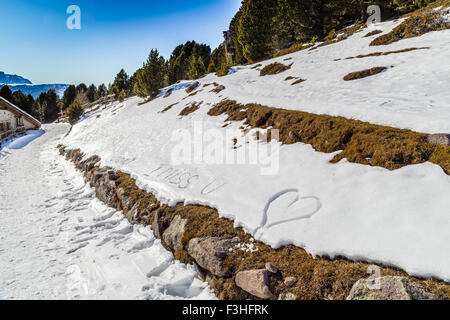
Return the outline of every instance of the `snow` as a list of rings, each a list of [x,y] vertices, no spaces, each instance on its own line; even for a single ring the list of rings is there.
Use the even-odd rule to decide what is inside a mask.
[[[20,150],[4,149],[0,159],[0,297],[8,299],[215,299],[205,283],[199,280],[195,268],[174,261],[172,254],[165,250],[149,228],[130,225],[121,212],[108,208],[95,198],[95,191],[86,185],[80,173],[58,153],[56,146],[69,128],[65,124],[44,126],[46,133]]]
[[[92,113],[91,117],[76,125],[64,143],[71,148],[81,148],[88,156],[96,154],[102,158],[102,164],[130,173],[141,188],[153,193],[163,202],[172,205],[178,202],[207,205],[218,209],[221,216],[234,220],[236,226],[241,226],[255,238],[275,247],[291,244],[304,248],[313,255],[338,256],[399,267],[413,275],[450,280],[450,239],[447,234],[450,229],[450,197],[442,196],[450,194],[450,178],[440,167],[430,163],[408,166],[396,171],[350,163],[344,160],[335,165],[329,162],[335,155],[316,152],[311,146],[302,144],[280,146],[276,141],[258,145],[256,161],[227,162],[227,155],[237,156],[251,144],[252,134],[244,136],[239,127],[243,124],[235,123],[223,128],[225,116],[211,117],[206,114],[213,105],[228,97],[242,103],[259,103],[272,106],[341,116],[432,133],[450,131],[450,92],[448,86],[450,75],[441,62],[449,60],[450,31],[433,32],[420,37],[401,41],[388,46],[368,47],[372,38],[362,37],[374,28],[387,32],[401,21],[374,25],[342,42],[312,51],[303,51],[264,62],[266,64],[292,57],[293,69],[279,75],[262,77],[250,66],[240,67],[238,72],[224,77],[209,75],[200,80],[202,85],[217,82],[227,88],[219,94],[211,93],[209,88],[198,87],[196,96],[189,97],[184,90],[175,91],[169,98],[159,98],[140,106],[141,98],[132,98]],[[414,46],[430,46],[431,49],[371,58],[337,61],[333,59],[380,51],[397,50]],[[350,72],[383,65],[391,67],[384,73],[358,81],[344,82],[342,77]],[[199,110],[185,117],[179,117],[180,110],[194,102],[203,101]],[[283,80],[288,76],[298,76],[308,80],[297,87]],[[223,146],[222,161],[214,161],[211,150]],[[164,113],[160,112],[173,103],[179,103]],[[235,137],[237,149],[232,148]]]
[[[43,130],[28,130],[26,134],[17,138],[12,139],[3,144],[2,148],[13,149],[21,149],[25,147],[34,140],[38,138],[44,134],[46,132]]]
[[[166,95],[166,94],[169,90],[178,91],[186,88],[194,82],[192,81],[181,81],[181,82],[170,86],[163,89],[158,95],[158,97],[162,97]]]

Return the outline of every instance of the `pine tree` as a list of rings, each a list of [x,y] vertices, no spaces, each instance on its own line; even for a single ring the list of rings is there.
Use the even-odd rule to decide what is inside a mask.
[[[92,102],[96,100],[97,94],[97,89],[94,84],[91,84],[87,90],[86,93],[86,97],[88,98],[89,102]]]
[[[78,93],[82,93],[86,92],[87,88],[86,84],[83,83],[79,84],[76,88],[76,89]]]
[[[116,95],[116,99],[122,90],[127,91],[128,89],[129,82],[129,78],[127,74],[124,69],[121,69],[117,75],[116,76],[112,85],[112,92]]]
[[[70,124],[73,125],[77,123],[82,115],[83,115],[83,109],[80,102],[77,100],[76,100],[66,109],[64,114]]]
[[[243,4],[242,13],[240,20],[239,32],[238,39],[243,48],[243,56],[249,61],[255,61],[270,56],[273,50],[272,35],[272,21],[276,13],[276,0],[245,0]]]
[[[19,90],[15,92],[14,91],[13,96],[14,104],[19,108],[25,112],[29,113],[29,114],[33,115],[32,109],[34,101],[33,97],[30,95],[26,95],[21,91]]]
[[[229,67],[227,62],[224,60],[223,62],[222,60],[221,66],[217,73],[216,72],[217,77],[218,75],[219,77],[228,75],[229,71]]]
[[[65,109],[71,105],[75,100],[77,95],[77,90],[75,86],[74,85],[70,85],[65,91],[62,99],[62,103],[63,109]]]
[[[211,59],[211,61],[208,67],[207,72],[208,74],[211,73],[218,71],[216,70],[216,66],[214,60]]]
[[[155,96],[160,88],[163,86],[165,77],[166,69],[166,64],[164,58],[160,56],[157,50],[153,49],[150,54],[146,62],[142,68],[138,70],[136,74],[136,78],[134,87],[134,91],[138,96],[142,97]]]
[[[98,98],[99,98],[103,97],[107,95],[107,89],[105,85],[106,84],[102,84],[98,87],[97,94]]]
[[[15,102],[13,96],[13,94],[11,90],[8,85],[6,85],[2,87],[0,91],[0,96],[12,103],[14,104]]]
[[[59,98],[56,93],[57,92],[53,89],[52,89],[47,92],[48,93],[42,94],[43,98],[41,102],[42,105],[44,106],[43,111],[43,117],[45,122],[51,122],[55,120],[59,117],[60,112],[59,103]]]

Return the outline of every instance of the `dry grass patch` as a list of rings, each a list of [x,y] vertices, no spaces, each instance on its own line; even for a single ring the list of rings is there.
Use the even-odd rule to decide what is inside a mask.
[[[306,81],[307,80],[301,79],[299,79],[295,81],[290,85],[296,85]]]
[[[404,53],[412,51],[430,49],[430,47],[415,47],[411,48],[408,48],[399,50],[384,52],[377,52],[364,55],[359,55],[355,57],[349,57],[345,59],[365,58],[368,57],[381,56],[385,56],[393,54]]]
[[[170,110],[176,105],[179,103],[175,103],[171,105],[170,105],[161,111],[160,113],[164,113]]]
[[[288,70],[292,67],[293,64],[289,65],[285,65],[277,62],[275,62],[264,67],[260,72],[260,76],[273,75],[279,74]]]
[[[364,37],[369,37],[379,34],[384,32],[381,30],[375,30],[373,31],[372,31],[366,34]]]
[[[186,116],[192,113],[193,113],[198,110],[200,106],[203,102],[203,101],[199,103],[194,102],[190,103],[192,104],[190,105],[185,108],[180,112],[179,116]]]
[[[296,43],[298,44],[293,44],[291,47],[277,51],[273,56],[274,58],[282,56],[296,52],[308,49],[314,46],[312,44]]]
[[[414,13],[406,20],[387,34],[381,36],[373,40],[370,45],[372,46],[387,45],[408,38],[417,37],[432,31],[439,31],[447,29],[450,29],[450,21],[444,18],[442,11],[429,8],[425,10],[420,10]]]
[[[389,68],[385,67],[374,67],[374,68],[353,72],[345,76],[344,79],[346,81],[350,81],[364,78],[378,74],[387,70]]]
[[[319,152],[331,153],[343,150],[331,160],[334,164],[345,158],[351,162],[367,165],[383,167],[390,170],[398,169],[408,165],[423,163],[429,161],[442,167],[446,173],[450,175],[450,146],[438,146],[428,143],[426,134],[384,126],[376,125],[356,120],[325,115],[319,115],[298,111],[280,109],[254,104],[240,105],[234,101],[226,100],[215,105],[208,113],[211,117],[224,114],[229,115],[225,122],[233,121],[244,122],[248,127],[265,129],[269,127],[280,130],[280,139],[283,144],[291,144],[299,142],[312,145]]]

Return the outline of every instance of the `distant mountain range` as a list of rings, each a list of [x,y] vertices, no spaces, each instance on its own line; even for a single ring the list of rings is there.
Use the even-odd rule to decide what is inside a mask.
[[[4,85],[8,85],[13,92],[20,90],[27,95],[29,94],[36,98],[43,92],[47,92],[49,90],[54,89],[59,97],[62,97],[64,93],[68,86],[67,84],[47,84],[33,85],[31,81],[21,76],[17,75],[6,74],[0,71],[0,88],[4,86]]]
[[[29,80],[22,77],[18,75],[5,74],[5,73],[0,71],[0,84],[31,84],[33,83]]]

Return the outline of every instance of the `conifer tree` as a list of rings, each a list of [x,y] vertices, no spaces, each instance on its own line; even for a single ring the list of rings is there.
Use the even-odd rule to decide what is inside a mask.
[[[71,104],[75,101],[77,95],[77,91],[75,86],[74,85],[70,85],[65,91],[62,99],[62,103],[63,109],[66,109]]]
[[[94,84],[91,84],[88,88],[86,92],[86,97],[88,98],[89,102],[92,102],[96,100],[97,94],[97,89]]]
[[[8,85],[5,85],[1,88],[0,92],[0,96],[12,103],[14,103],[13,93],[12,92]]]
[[[97,93],[98,98],[100,98],[106,96],[107,92],[107,88],[106,88],[105,84],[101,84],[98,88]]]
[[[165,77],[166,64],[164,58],[160,56],[157,50],[153,49],[150,54],[146,62],[143,67],[137,71],[134,89],[135,94],[141,97],[155,96],[160,88],[163,86]]]
[[[272,37],[272,20],[275,15],[277,0],[247,0],[243,2],[242,15],[240,19],[239,33],[238,38],[243,48],[243,56],[249,61],[255,61],[271,55],[273,50]]]
[[[80,118],[83,114],[83,109],[80,102],[77,100],[76,100],[65,110],[64,114],[69,123],[72,125],[76,124],[79,120]]]
[[[127,74],[124,69],[121,69],[119,73],[116,76],[112,85],[111,91],[115,94],[116,98],[117,98],[121,91],[124,90],[125,92],[129,91],[129,78]]]
[[[56,93],[56,92],[53,88],[43,95],[43,100],[45,100],[41,102],[45,107],[43,111],[44,121],[47,122],[51,122],[55,120],[59,117],[60,113],[59,102],[59,98]]]

